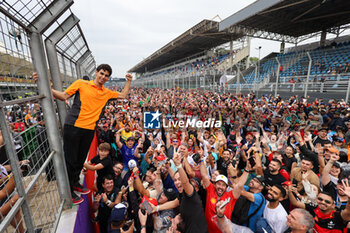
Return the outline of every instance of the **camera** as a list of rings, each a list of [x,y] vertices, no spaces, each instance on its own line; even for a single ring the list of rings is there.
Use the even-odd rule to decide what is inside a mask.
[[[193,161],[197,164],[200,162],[200,158],[201,159],[199,154],[197,153],[193,154],[192,157]]]

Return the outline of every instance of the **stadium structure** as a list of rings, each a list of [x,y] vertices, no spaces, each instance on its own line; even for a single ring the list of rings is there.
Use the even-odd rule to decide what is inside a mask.
[[[350,22],[348,15],[350,11],[349,0],[258,0],[238,12],[219,22],[212,20],[203,20],[134,66],[128,71],[136,73],[137,80],[133,83],[137,86],[168,88],[188,88],[205,89],[242,93],[253,92],[259,95],[264,94],[277,94],[287,96],[293,95],[329,98],[343,98],[348,101],[350,89],[350,38],[349,34]],[[256,62],[250,62],[250,46],[252,38],[257,38],[276,41],[280,42],[280,51],[276,53],[271,53]],[[315,43],[305,43],[310,39],[320,37],[319,41]],[[294,45],[286,49],[286,43]]]

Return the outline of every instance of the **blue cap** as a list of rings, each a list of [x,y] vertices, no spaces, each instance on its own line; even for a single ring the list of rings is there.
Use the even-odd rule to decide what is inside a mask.
[[[124,204],[120,203],[116,205],[112,209],[110,217],[112,223],[113,222],[119,222],[124,220],[126,216],[127,212],[127,208]]]

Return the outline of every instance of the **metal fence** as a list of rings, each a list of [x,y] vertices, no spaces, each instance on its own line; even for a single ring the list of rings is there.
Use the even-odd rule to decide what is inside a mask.
[[[66,112],[66,105],[62,102],[54,102],[50,90],[51,82],[55,89],[62,90],[78,78],[86,75],[92,78],[95,68],[95,62],[79,24],[79,19],[70,11],[73,0],[13,0],[11,1],[0,1],[0,145],[0,232],[26,232],[33,233],[36,229],[40,229],[44,232],[55,232],[62,210],[71,207],[71,199],[64,159],[61,132],[63,122]],[[37,83],[31,78],[34,71],[38,73],[40,78]]]

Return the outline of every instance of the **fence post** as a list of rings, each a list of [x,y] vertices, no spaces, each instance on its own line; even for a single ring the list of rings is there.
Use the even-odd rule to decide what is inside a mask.
[[[236,82],[236,95],[240,93],[240,74],[241,74],[239,66],[237,64],[235,65],[237,69],[237,73],[236,78],[237,79]]]
[[[348,85],[346,95],[345,102],[347,103],[349,99],[350,89],[350,77],[348,80]]]
[[[277,96],[278,88],[279,77],[280,67],[280,63],[277,57],[275,57],[276,60],[278,64],[277,73],[276,77],[275,90],[275,94],[273,95]]]
[[[33,32],[29,34],[29,40],[31,55],[32,53],[33,62],[35,69],[40,77],[38,81],[38,87],[39,93],[44,95],[45,97],[41,102],[45,120],[47,127],[47,134],[52,150],[56,152],[56,156],[53,156],[53,161],[56,175],[57,179],[58,190],[61,198],[65,200],[65,207],[68,208],[71,206],[72,199],[71,198],[70,188],[65,161],[63,153],[63,149],[62,142],[58,128],[57,123],[56,113],[54,109],[51,91],[49,82],[48,77],[45,54],[43,46],[41,34],[37,32]]]
[[[312,59],[309,52],[307,52],[308,57],[309,59],[309,63],[307,77],[305,88],[304,95],[305,99],[307,97],[308,89],[309,80],[310,76],[312,61]]]
[[[9,160],[10,160],[11,170],[13,174],[13,178],[15,181],[16,188],[18,193],[19,197],[25,197],[26,195],[24,186],[21,177],[21,172],[19,166],[18,167],[19,162],[15,148],[14,142],[10,135],[11,134],[9,130],[5,116],[5,112],[3,108],[1,108],[0,117],[0,123],[2,135],[4,140],[5,146]],[[31,211],[29,205],[25,199],[22,205],[22,208],[24,221],[26,225],[28,233],[34,233],[34,227]]]

